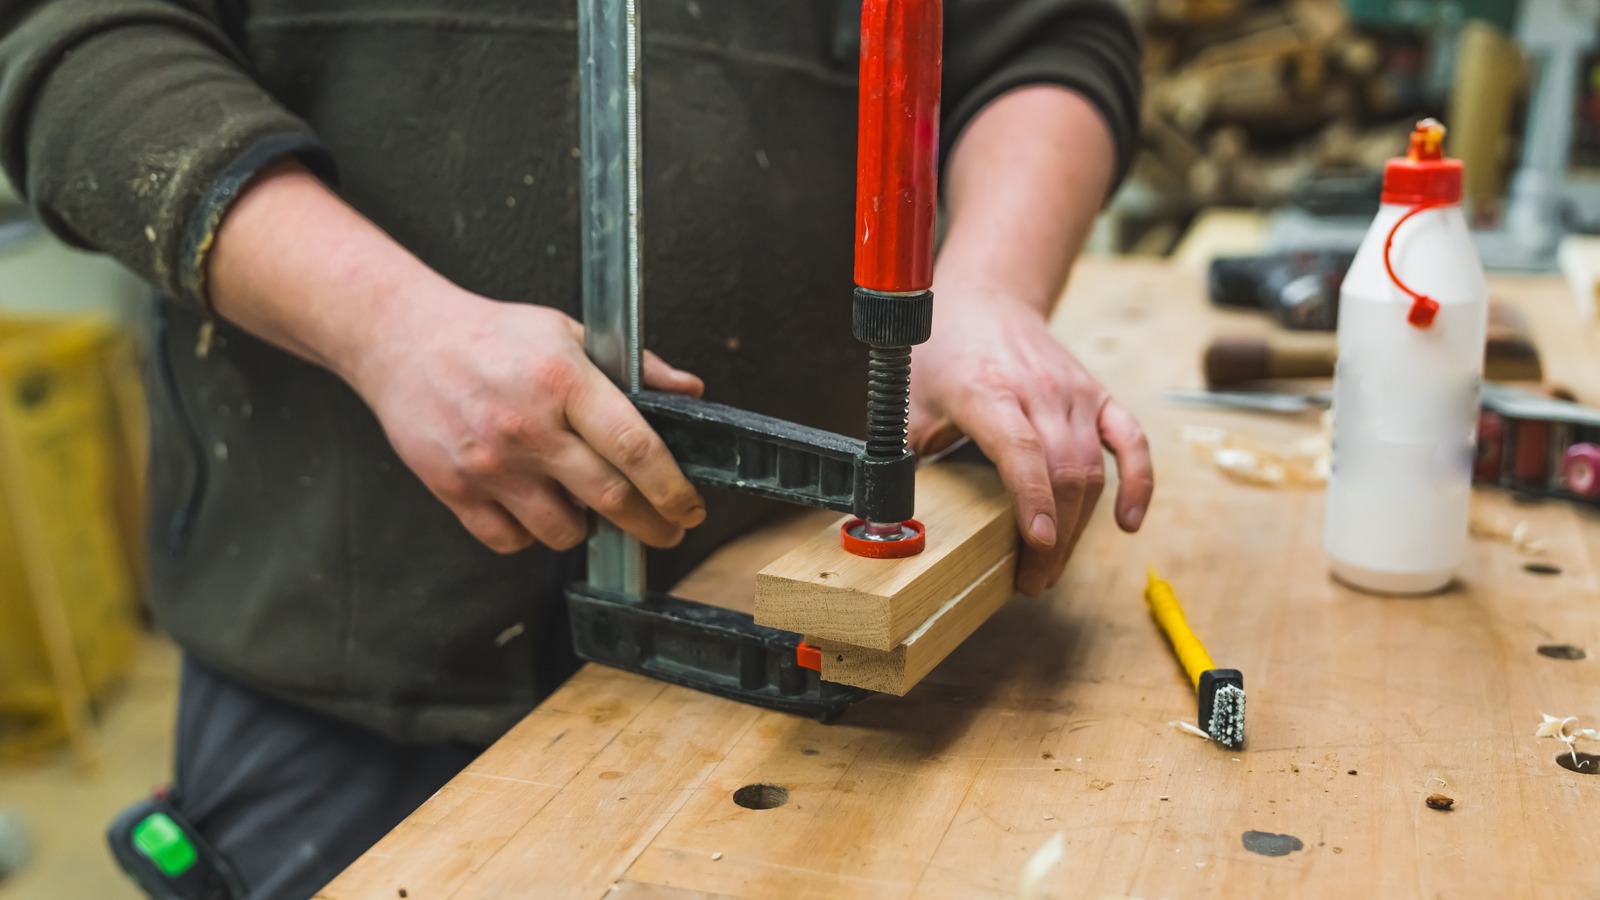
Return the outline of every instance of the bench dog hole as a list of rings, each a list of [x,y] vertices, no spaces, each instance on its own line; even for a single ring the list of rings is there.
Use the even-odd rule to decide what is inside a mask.
[[[1550,658],[1566,660],[1582,660],[1586,658],[1586,653],[1582,648],[1566,644],[1546,644],[1536,648],[1540,654]]]
[[[764,810],[777,808],[786,804],[789,799],[789,793],[787,789],[779,785],[760,783],[745,786],[733,792],[733,800],[739,806],[747,809]]]
[[[1564,752],[1555,759],[1556,764],[1567,770],[1586,775],[1600,774],[1600,755],[1578,752],[1575,761],[1571,752]]]

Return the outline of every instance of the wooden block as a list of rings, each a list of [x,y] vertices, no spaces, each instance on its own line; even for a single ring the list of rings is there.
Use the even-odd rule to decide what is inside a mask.
[[[950,600],[900,645],[890,651],[874,650],[838,642],[819,639],[812,641],[822,651],[822,679],[902,697],[1002,606],[1014,593],[1016,558],[1014,553],[1005,557],[963,592]]]
[[[953,597],[1015,552],[1017,537],[1009,498],[996,471],[987,465],[939,463],[920,468],[917,477],[916,516],[927,528],[927,548],[916,556],[895,560],[868,559],[851,554],[841,547],[837,522],[763,569],[756,578],[755,622],[813,637],[891,652]]]

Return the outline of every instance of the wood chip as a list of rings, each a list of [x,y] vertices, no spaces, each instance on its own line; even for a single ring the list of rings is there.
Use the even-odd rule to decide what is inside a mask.
[[[1509,521],[1502,517],[1473,508],[1469,517],[1469,530],[1473,536],[1507,543],[1520,553],[1527,556],[1542,556],[1546,551],[1543,539],[1533,534],[1525,521]]]
[[[1535,737],[1549,737],[1557,739],[1565,743],[1571,753],[1574,764],[1578,764],[1578,756],[1575,746],[1576,740],[1600,741],[1600,730],[1577,728],[1578,716],[1557,717],[1541,713],[1543,720],[1536,729]]]
[[[1453,807],[1454,802],[1453,798],[1437,793],[1429,795],[1425,800],[1426,805],[1431,809],[1442,811],[1450,811]]]
[[[1317,434],[1280,446],[1215,427],[1194,426],[1183,429],[1183,441],[1201,458],[1209,461],[1227,476],[1241,482],[1267,487],[1320,487],[1326,483],[1330,466],[1330,427],[1325,416],[1322,430]]]

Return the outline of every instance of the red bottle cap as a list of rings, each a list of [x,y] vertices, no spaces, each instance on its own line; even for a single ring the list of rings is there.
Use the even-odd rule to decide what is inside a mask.
[[[1381,199],[1383,203],[1410,206],[1421,204],[1439,205],[1460,203],[1462,193],[1462,165],[1461,160],[1443,157],[1442,147],[1445,130],[1443,125],[1432,119],[1424,119],[1417,124],[1410,137],[1410,146],[1406,157],[1390,159],[1386,164]]]
[[[1411,307],[1408,312],[1407,320],[1413,326],[1424,329],[1431,326],[1440,309],[1440,304],[1431,298],[1424,296],[1415,298]]]

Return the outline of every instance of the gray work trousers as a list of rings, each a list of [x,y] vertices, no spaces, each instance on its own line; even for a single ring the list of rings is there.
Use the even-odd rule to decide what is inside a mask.
[[[407,745],[256,691],[185,657],[181,674],[173,803],[232,869],[245,888],[247,900],[307,900],[476,757],[478,750],[455,745]]]

